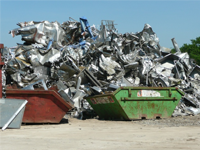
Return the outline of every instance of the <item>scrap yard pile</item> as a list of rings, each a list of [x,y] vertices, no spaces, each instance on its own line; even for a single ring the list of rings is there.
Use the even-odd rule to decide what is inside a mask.
[[[31,21],[18,23],[19,28],[11,30],[10,33],[13,37],[21,34],[23,43],[11,48],[4,48],[2,53],[4,62],[3,73],[3,94],[6,98],[6,88],[10,86],[20,89],[29,90],[34,90],[41,89],[48,90],[55,87],[62,98],[73,105],[74,117],[80,117],[84,111],[88,111],[92,109],[84,97],[97,95],[115,91],[120,87],[177,87],[185,93],[176,108],[173,114],[174,116],[196,114],[200,113],[200,67],[196,65],[194,60],[190,59],[188,53],[181,53],[181,52],[174,38],[171,40],[177,53],[170,53],[171,49],[166,48],[159,45],[159,39],[149,24],[145,24],[142,32],[120,34],[116,29],[112,20],[102,20],[100,28],[96,28],[95,25],[90,26],[87,18],[83,17],[78,21],[71,18],[67,21],[61,24],[57,22],[51,22],[45,21],[37,22]]]

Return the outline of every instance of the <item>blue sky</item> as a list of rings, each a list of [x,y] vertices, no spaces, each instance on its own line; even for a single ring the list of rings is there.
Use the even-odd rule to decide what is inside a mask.
[[[78,0],[71,1],[67,0],[57,1],[42,0],[44,1],[27,1],[17,0],[13,1],[9,0],[0,0],[0,43],[4,43],[5,46],[9,47],[16,46],[16,43],[24,43],[21,40],[21,36],[17,36],[13,38],[8,32],[13,29],[19,27],[16,25],[18,22],[33,21],[38,21],[47,20],[51,22],[54,21],[58,21],[60,24],[67,20],[71,17],[79,21],[79,17],[86,16],[88,19],[90,24],[100,25],[101,20],[115,20],[116,27],[120,33],[131,32],[138,32],[142,31],[145,23],[150,24],[157,35],[160,41],[160,45],[166,47],[173,48],[171,38],[175,38],[177,42],[180,47],[185,43],[190,43],[190,40],[200,36],[200,1],[161,1],[163,0],[157,1],[137,1],[133,0],[125,1],[118,1],[114,0],[106,1],[107,0],[101,1],[87,1],[83,0],[77,1]]]

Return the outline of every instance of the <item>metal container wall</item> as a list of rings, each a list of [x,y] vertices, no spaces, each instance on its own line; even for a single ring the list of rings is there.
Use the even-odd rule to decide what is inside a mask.
[[[26,100],[14,99],[0,99],[0,127],[3,127],[15,113],[19,108]],[[22,119],[24,114],[25,106],[21,109],[21,110],[8,126],[8,128],[19,128],[21,127]]]
[[[172,114],[175,108],[179,102],[181,98],[184,93],[177,88],[173,88],[148,87],[121,87],[112,93],[95,96],[91,97],[87,97],[87,100],[92,107],[99,116],[100,118],[107,119],[131,120],[140,119],[166,118],[171,117]]]
[[[6,92],[7,98],[24,99],[26,99],[28,102],[25,109],[24,116],[22,122],[27,123],[59,123],[67,112],[73,108],[73,106],[69,103],[67,102],[54,91],[50,90],[7,90]]]

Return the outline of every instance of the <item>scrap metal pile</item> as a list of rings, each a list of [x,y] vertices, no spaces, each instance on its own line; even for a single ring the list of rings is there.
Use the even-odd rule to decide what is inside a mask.
[[[38,88],[42,88],[46,90],[56,86],[60,95],[67,101],[74,105],[75,116],[80,116],[82,112],[92,109],[84,98],[86,96],[100,94],[113,91],[123,86],[146,86],[169,87],[177,87],[184,91],[185,95],[180,102],[173,115],[184,115],[200,113],[200,67],[196,65],[186,52],[182,54],[174,38],[172,40],[176,53],[172,54],[170,49],[160,46],[158,37],[152,29],[150,25],[146,24],[141,32],[119,34],[114,25],[114,22],[109,20],[103,20],[99,30],[94,25],[90,27],[87,18],[83,17],[78,21],[71,18],[67,21],[63,23],[43,21],[39,22],[31,21],[17,24],[21,27],[10,31],[11,36],[20,35],[25,44],[19,44],[13,48],[4,48],[3,53],[3,59],[5,63],[3,74],[4,97],[6,94],[6,86],[10,85],[14,85],[21,89],[29,89],[33,90]]]

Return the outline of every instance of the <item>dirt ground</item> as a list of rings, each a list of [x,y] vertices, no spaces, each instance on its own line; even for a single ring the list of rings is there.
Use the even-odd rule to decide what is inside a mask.
[[[154,149],[161,150],[191,149],[190,150],[200,149],[200,115],[197,116],[192,116],[178,117],[166,119],[153,120],[131,121],[109,121],[94,119],[79,120],[74,118],[64,118],[60,124],[42,124],[22,125],[20,129],[7,129],[4,131],[0,131],[0,150],[74,150],[79,149],[92,150],[101,149],[116,150],[120,149],[127,150],[134,150],[132,149],[141,150],[156,150]]]

